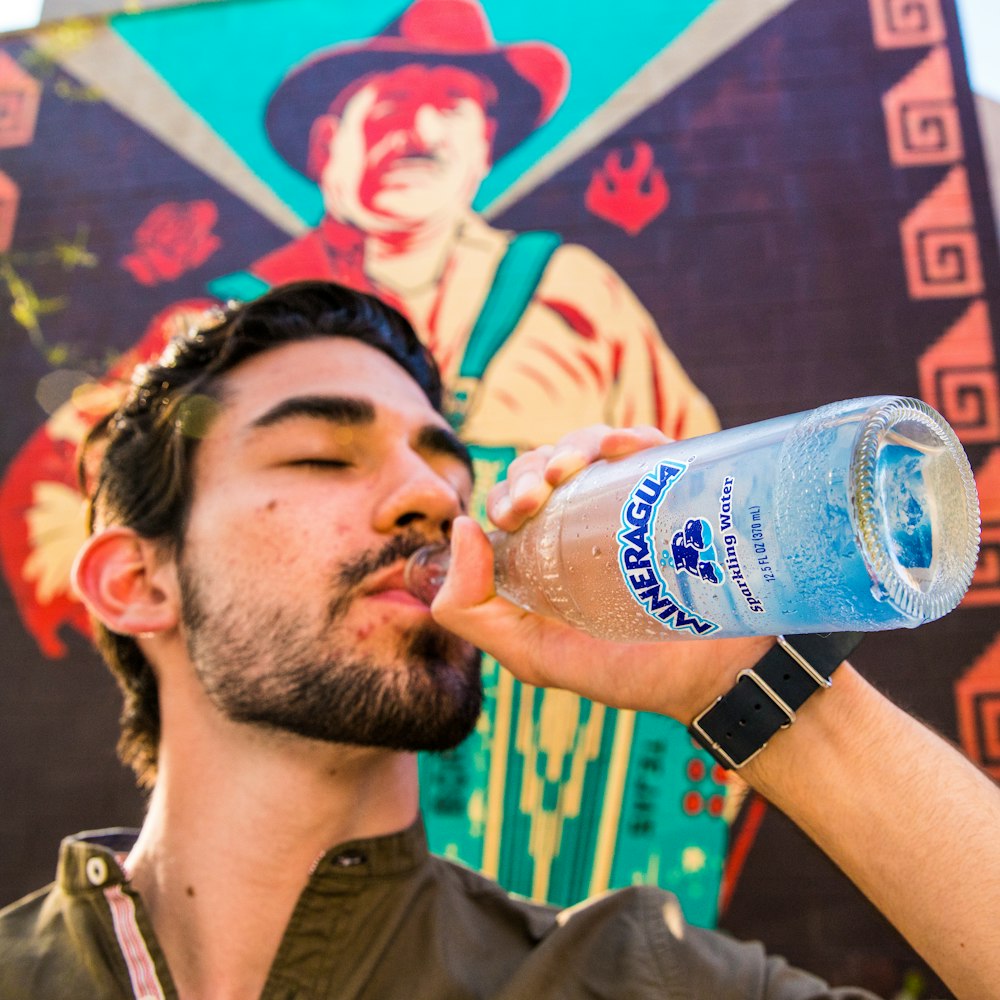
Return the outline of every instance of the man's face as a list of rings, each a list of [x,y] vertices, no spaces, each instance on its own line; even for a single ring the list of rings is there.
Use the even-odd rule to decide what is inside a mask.
[[[208,695],[226,716],[321,740],[410,750],[443,748],[457,744],[474,726],[481,703],[478,655],[472,647],[435,625],[426,606],[403,589],[402,570],[407,555],[428,540],[440,540],[470,494],[471,478],[462,447],[410,377],[389,358],[365,344],[339,337],[288,343],[244,362],[224,378],[222,410],[196,452],[194,496],[179,563],[185,636],[191,660]]]
[[[489,167],[492,124],[484,111],[486,83],[471,73],[452,67],[430,68],[413,64],[375,77],[347,101],[331,142],[329,156],[319,178],[327,208],[334,216],[373,230],[393,225],[404,228],[440,216],[448,216],[468,208]]]

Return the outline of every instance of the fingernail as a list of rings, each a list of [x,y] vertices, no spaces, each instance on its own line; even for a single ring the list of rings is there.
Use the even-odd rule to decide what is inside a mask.
[[[510,495],[512,502],[517,502],[532,494],[542,486],[542,479],[536,472],[526,472],[517,478],[512,485],[510,491]]]
[[[504,519],[510,514],[512,507],[509,495],[505,494],[492,503],[492,519],[495,521]]]
[[[565,448],[555,451],[546,466],[546,474],[555,473],[557,478],[565,477],[577,471],[586,464],[586,459],[581,451],[577,448]]]

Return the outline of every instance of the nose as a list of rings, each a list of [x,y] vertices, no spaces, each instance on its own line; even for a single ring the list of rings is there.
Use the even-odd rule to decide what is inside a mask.
[[[413,118],[413,129],[425,145],[430,145],[438,141],[442,133],[443,116],[440,110],[431,104],[424,103],[418,108]]]
[[[452,522],[463,510],[462,499],[454,484],[440,474],[421,455],[407,448],[397,461],[387,467],[384,488],[375,508],[373,525],[378,532],[389,533],[407,527],[419,529],[433,540],[449,535]]]

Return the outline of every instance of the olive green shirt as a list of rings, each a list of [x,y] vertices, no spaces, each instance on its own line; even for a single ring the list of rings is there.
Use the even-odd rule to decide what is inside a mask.
[[[396,835],[347,843],[324,854],[295,908],[261,996],[267,1000],[376,999],[437,1000],[543,998],[644,998],[736,1000],[868,997],[860,991],[828,989],[817,979],[766,955],[758,944],[739,944],[720,934],[684,925],[675,897],[656,888],[639,887],[613,892],[563,911],[512,897],[492,882],[460,866],[429,854],[421,823]],[[123,998],[177,998],[168,967],[140,898],[128,883],[120,864],[134,841],[134,831],[104,831],[68,838],[62,845],[55,883],[0,912],[0,1000],[119,1000]]]

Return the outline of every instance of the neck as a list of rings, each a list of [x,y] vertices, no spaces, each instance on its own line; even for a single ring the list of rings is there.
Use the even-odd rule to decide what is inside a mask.
[[[467,220],[464,213],[457,217],[440,220],[429,220],[416,228],[400,232],[377,232],[366,234],[364,257],[365,271],[379,288],[402,300],[434,293],[446,271],[450,258],[461,239]]]
[[[371,749],[326,745],[283,734],[262,733],[249,726],[229,723],[200,728],[196,717],[173,729],[165,712],[158,779],[140,836],[128,862],[133,883],[143,898],[181,997],[243,998],[259,996],[293,910],[320,855],[343,841],[398,832],[414,821],[417,814],[416,765],[414,756]]]

